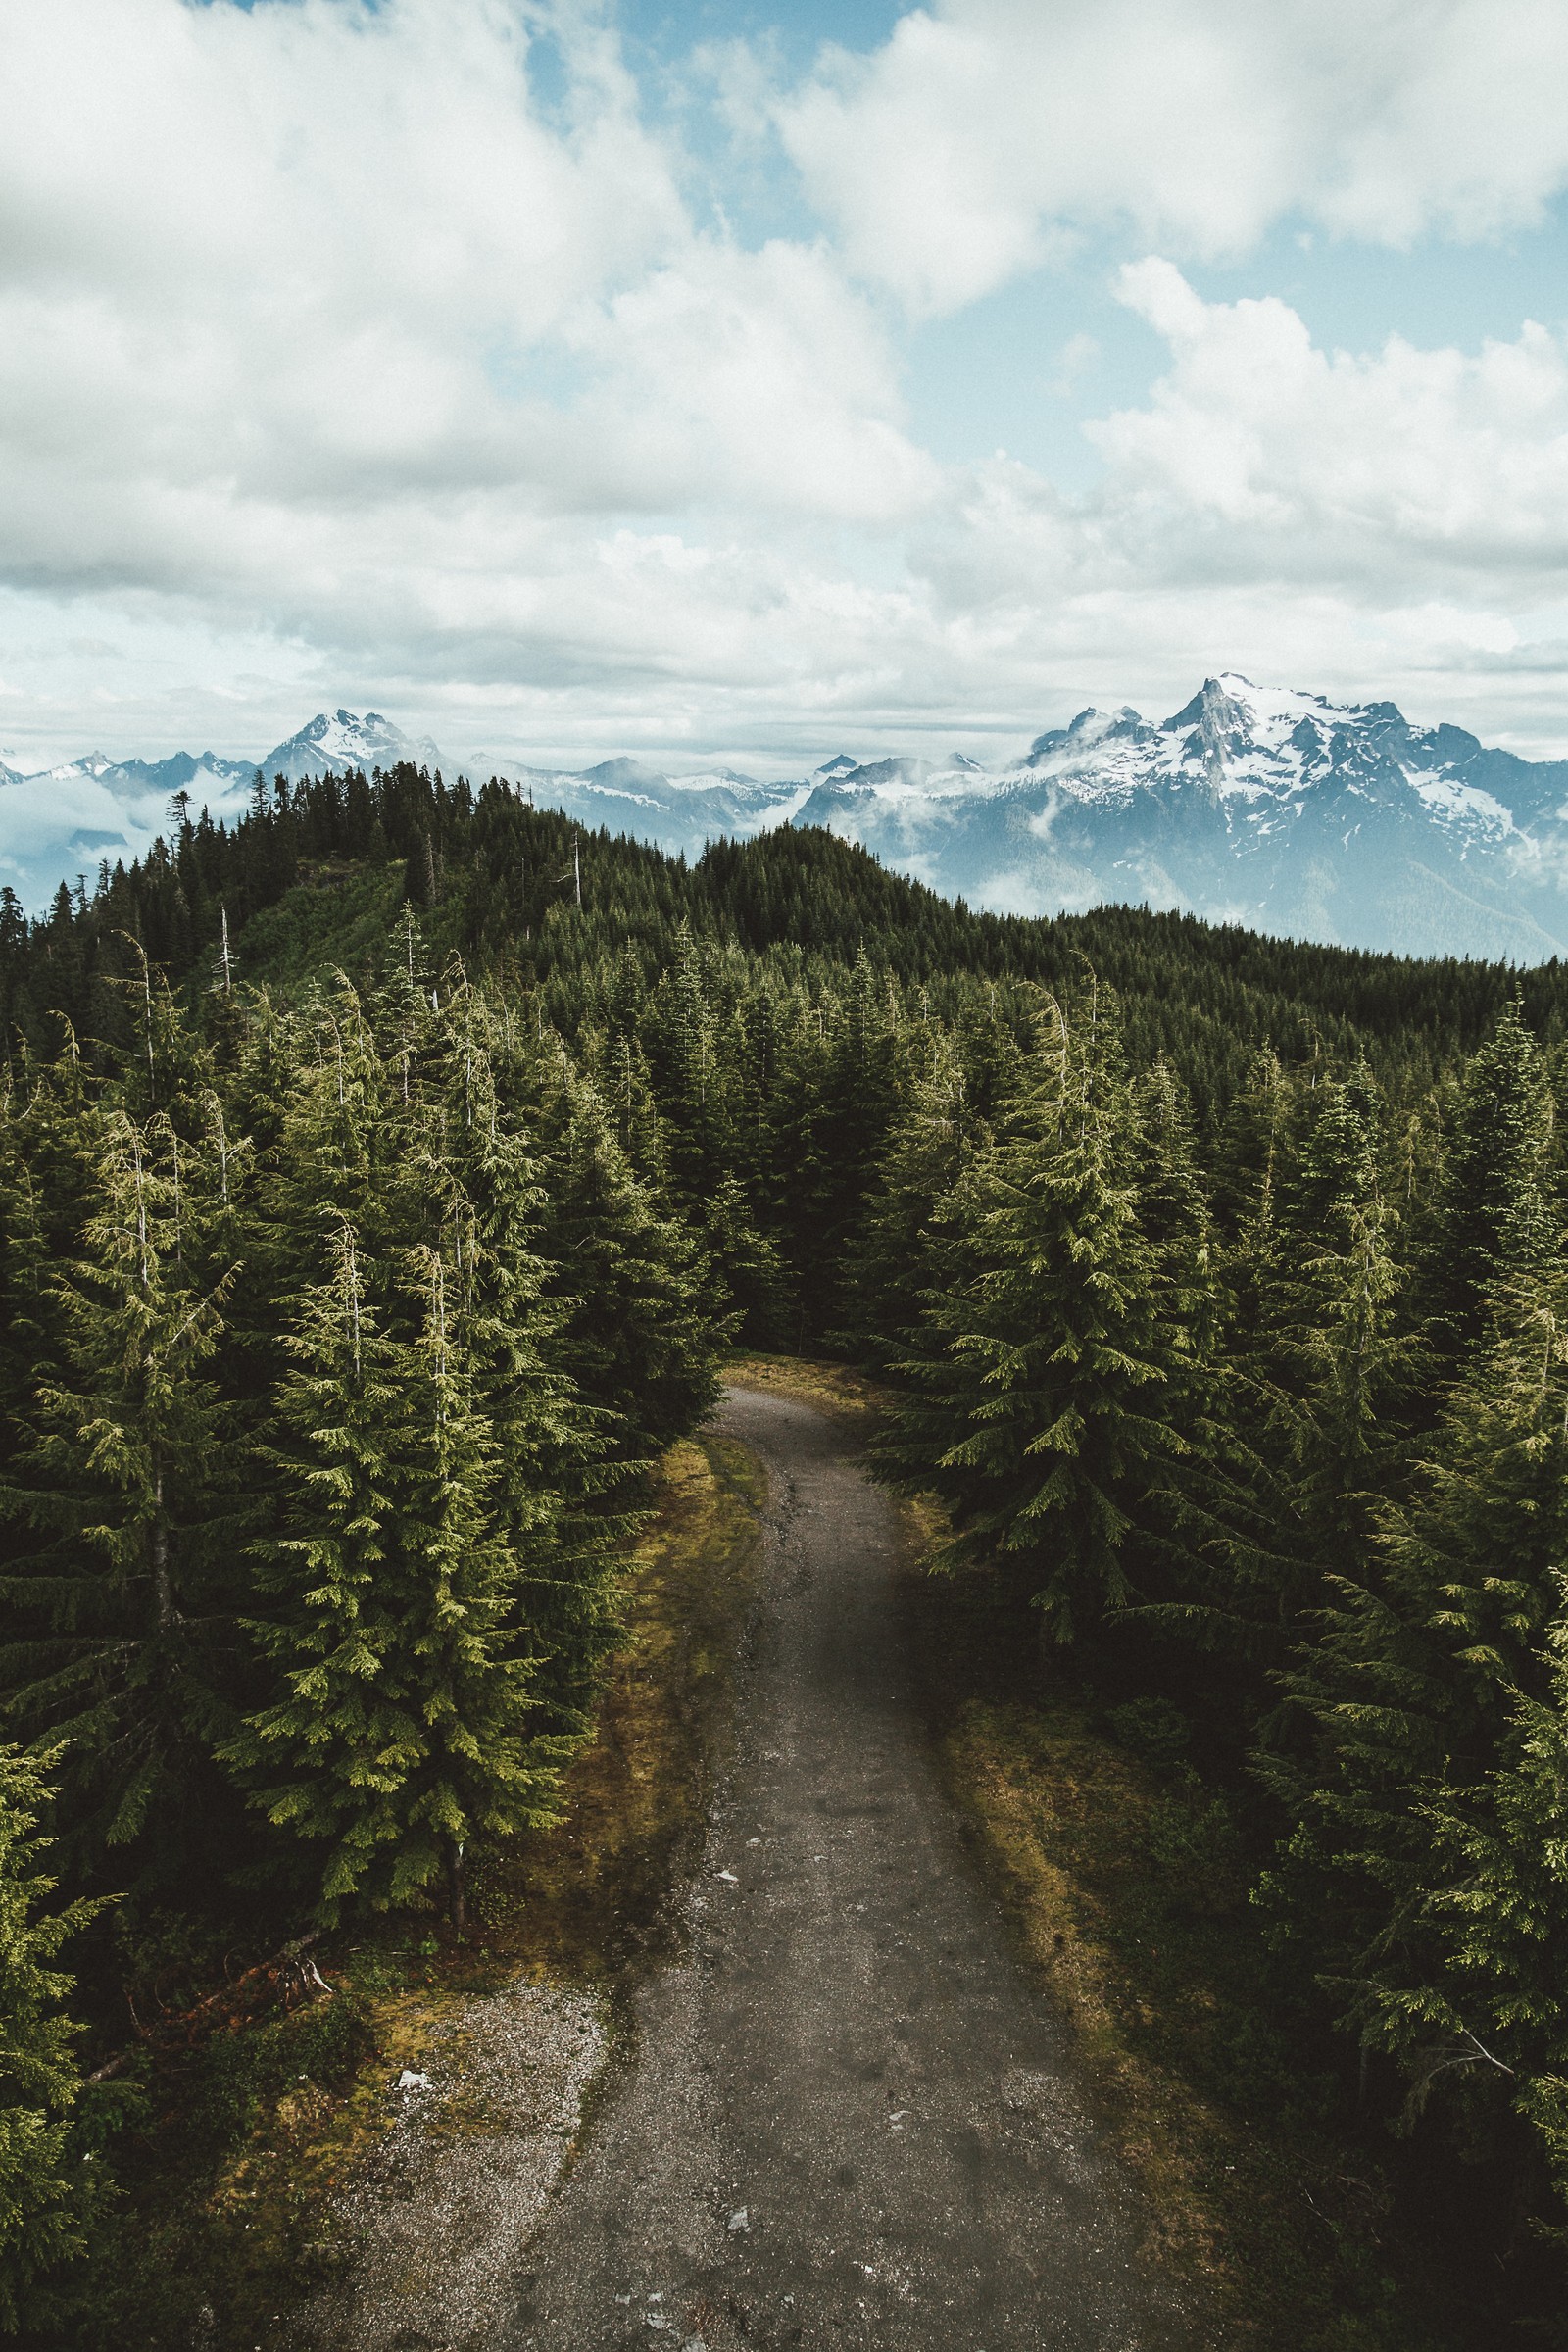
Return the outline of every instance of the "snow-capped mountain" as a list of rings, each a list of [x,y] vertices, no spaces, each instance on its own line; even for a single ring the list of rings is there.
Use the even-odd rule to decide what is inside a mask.
[[[442,754],[429,738],[412,738],[379,712],[369,711],[360,716],[340,708],[333,713],[320,712],[296,734],[274,748],[260,764],[268,780],[279,773],[295,783],[309,776],[349,773],[357,769],[368,775],[376,766],[386,770],[403,761],[434,768],[445,764]]]
[[[113,760],[98,752],[27,775],[0,766],[0,884],[8,884],[30,909],[42,908],[62,881],[83,875],[90,882],[101,860],[128,859],[144,851],[158,832],[167,829],[169,804],[175,792],[188,791],[193,808],[210,808],[216,816],[238,813],[255,766],[208,753],[198,757],[182,753],[161,760]]]
[[[443,761],[430,739],[410,737],[380,713],[355,714],[341,709],[318,716],[260,760],[182,752],[158,760],[114,760],[97,751],[27,775],[0,764],[0,883],[9,883],[29,908],[41,908],[62,881],[83,873],[89,881],[101,860],[128,859],[144,852],[158,834],[169,830],[169,804],[176,793],[188,792],[192,810],[208,808],[216,818],[232,817],[242,810],[259,767],[268,779],[279,773],[296,782],[305,776],[388,766],[405,760],[434,767]]]
[[[576,770],[529,765],[484,754],[455,760],[377,713],[322,712],[257,763],[206,755],[114,761],[97,753],[28,777],[0,764],[0,873],[32,907],[44,904],[62,878],[139,852],[168,824],[169,799],[181,790],[220,816],[239,811],[256,771],[299,777],[412,761],[478,781],[497,773],[541,805],[692,857],[718,835],[748,837],[779,823],[817,824],[862,843],[890,865],[980,906],[1041,915],[1110,900],[1178,908],[1266,931],[1410,954],[1455,954],[1532,961],[1568,952],[1568,762],[1527,762],[1454,726],[1411,727],[1393,704],[1337,705],[1318,695],[1261,688],[1231,672],[1210,679],[1184,709],[1156,724],[1130,709],[1081,711],[1069,726],[1039,735],[1021,759],[989,767],[971,759],[886,758],[863,763],[841,752],[804,779],[768,782],[722,766],[669,773],[630,758]]]
[[[1068,727],[1039,736],[1022,761],[997,769],[886,760],[822,777],[794,818],[858,840],[886,862],[981,906],[1042,914],[1110,901],[1178,908],[1266,931],[1408,954],[1458,954],[1535,961],[1568,951],[1568,762],[1528,763],[1455,727],[1412,728],[1393,704],[1336,705],[1319,696],[1258,688],[1234,673],[1210,679],[1184,709],[1156,725],[1130,709],[1081,711]]]

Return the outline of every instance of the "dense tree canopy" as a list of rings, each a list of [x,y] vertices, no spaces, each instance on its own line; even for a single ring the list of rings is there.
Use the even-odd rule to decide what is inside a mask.
[[[715,845],[692,867],[485,789],[403,769],[259,788],[237,828],[179,812],[169,840],[30,922],[0,899],[0,1728],[8,1738],[15,1968],[0,1988],[0,2038],[36,2032],[49,2061],[10,2126],[40,2150],[34,2201],[0,2187],[22,2273],[68,2251],[73,2226],[49,2171],[74,2084],[53,1957],[78,1903],[112,1895],[130,1924],[178,1898],[310,1927],[373,1905],[466,1902],[466,1855],[550,1814],[617,1636],[622,1564],[644,1466],[710,1409],[726,1345],[849,1353],[886,1381],[883,1475],[945,1505],[954,1558],[993,1578],[1052,1659],[1178,1715],[1247,1829],[1259,1917],[1362,2094],[1457,2168],[1486,2152],[1512,2181],[1514,2213],[1560,2228],[1568,2189],[1568,1365],[1562,1099],[1568,974],[1350,955],[1123,908],[1045,923],[973,914],[814,832]],[[43,1755],[59,1894],[38,1872]]]

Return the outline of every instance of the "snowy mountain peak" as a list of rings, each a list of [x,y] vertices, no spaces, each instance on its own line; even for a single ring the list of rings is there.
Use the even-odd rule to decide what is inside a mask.
[[[499,773],[542,807],[564,809],[590,833],[602,826],[697,858],[707,842],[791,822],[828,827],[946,893],[1000,911],[1042,914],[1107,902],[1186,908],[1221,922],[1400,953],[1509,956],[1522,962],[1568,953],[1568,762],[1531,762],[1484,745],[1458,725],[1412,726],[1393,702],[1344,703],[1219,669],[1169,718],[1150,721],[1131,706],[1081,709],[1069,723],[1039,734],[1023,757],[985,765],[960,753],[937,762],[898,755],[861,761],[842,751],[797,782],[768,782],[714,765],[666,773],[633,758],[606,760],[582,771],[527,766],[483,755],[462,763],[470,777]],[[0,873],[36,907],[84,863],[137,854],[168,827],[170,795],[188,789],[193,808],[237,815],[258,763],[206,755],[113,762],[98,751],[30,778],[0,766]],[[291,780],[411,762],[459,772],[428,738],[411,738],[381,711],[319,711],[258,764]]]
[[[389,768],[403,761],[433,768],[441,763],[441,753],[430,738],[412,738],[380,712],[368,710],[362,717],[340,707],[334,713],[321,712],[270,753],[261,764],[265,775],[282,774],[291,781],[324,773],[343,774],[358,769],[368,773],[375,767]]]
[[[1172,716],[1152,724],[1130,706],[1082,709],[1067,725],[1039,734],[1020,762],[977,774],[954,760],[935,772],[891,760],[816,779],[797,821],[827,825],[942,891],[1006,911],[1044,913],[1107,902],[1145,902],[1273,931],[1411,953],[1464,953],[1533,958],[1568,951],[1568,763],[1532,763],[1483,746],[1462,728],[1410,726],[1395,703],[1341,704],[1314,693],[1259,685],[1239,671],[1219,670]]]

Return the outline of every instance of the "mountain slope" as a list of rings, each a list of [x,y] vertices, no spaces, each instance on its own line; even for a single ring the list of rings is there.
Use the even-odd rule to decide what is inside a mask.
[[[1017,766],[997,771],[888,760],[822,779],[793,821],[825,826],[942,890],[992,907],[1049,913],[1113,900],[1176,908],[1288,935],[1410,954],[1465,954],[1532,961],[1568,951],[1568,762],[1527,763],[1453,727],[1412,728],[1393,705],[1336,706],[1321,697],[1258,689],[1235,674],[1209,679],[1191,703],[1157,726],[1131,710],[1081,712],[1069,727],[1040,736]]]
[[[1179,909],[1286,936],[1413,955],[1462,955],[1534,963],[1568,952],[1568,762],[1527,762],[1453,726],[1412,727],[1393,704],[1337,705],[1320,696],[1260,688],[1232,672],[1210,679],[1184,709],[1155,724],[1133,710],[1081,711],[1069,726],[1039,735],[1021,760],[991,769],[962,757],[939,764],[900,756],[862,764],[841,752],[805,779],[769,782],[720,766],[670,774],[635,759],[612,759],[576,772],[481,755],[458,760],[376,712],[321,712],[258,763],[268,779],[388,769],[402,761],[478,780],[496,773],[536,804],[694,859],[710,840],[750,838],[781,823],[825,827],[943,893],[997,911],[1047,914],[1108,903]],[[146,849],[178,790],[224,816],[241,807],[256,768],[248,761],[181,753],[160,761],[112,761],[97,753],[30,778],[0,770],[0,874],[36,907],[63,877]]]
[[[724,767],[670,776],[631,759],[614,759],[582,772],[537,768],[501,761],[475,764],[480,773],[498,773],[538,805],[559,808],[594,829],[602,827],[696,858],[709,842],[722,837],[747,839],[767,827],[787,820],[808,799],[812,783],[766,783]]]

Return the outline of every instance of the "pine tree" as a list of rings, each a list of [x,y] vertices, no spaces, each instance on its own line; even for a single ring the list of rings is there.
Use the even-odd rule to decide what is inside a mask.
[[[1160,1316],[1155,1256],[1140,1226],[1129,1150],[1129,1115],[1110,1005],[1100,991],[1084,1003],[1047,1017],[1035,1066],[998,1146],[978,1161],[954,1201],[958,1243],[938,1265],[946,1280],[928,1292],[917,1347],[896,1369],[906,1388],[878,1458],[901,1484],[937,1493],[970,1553],[1022,1571],[1051,1635],[1060,1642],[1129,1599],[1128,1539],[1151,1532],[1150,1502],[1185,1445],[1176,1424],[1186,1335]]]
[[[932,1027],[925,1040],[925,1063],[913,1080],[909,1101],[891,1135],[847,1251],[845,1286],[845,1335],[856,1351],[883,1370],[904,1351],[919,1316],[919,1290],[926,1278],[924,1255],[941,1203],[958,1191],[974,1154],[992,1139],[969,1105],[965,1072],[955,1042],[946,1031]]]
[[[454,1926],[465,1927],[464,1851],[475,1832],[508,1833],[551,1818],[560,1745],[529,1735],[534,1663],[514,1636],[515,1557],[494,1518],[495,1443],[475,1398],[449,1259],[427,1250],[417,1263],[422,1324],[413,1343],[396,1338],[368,1293],[376,1270],[362,1263],[357,1235],[345,1224],[335,1240],[331,1274],[301,1299],[289,1344],[294,1366],[280,1393],[270,1455],[288,1500],[283,1525],[257,1547],[256,1576],[262,1607],[251,1630],[274,1676],[274,1694],[226,1744],[222,1754],[273,1824],[325,1846],[317,1910],[328,1922],[354,1902],[379,1907],[414,1900],[444,1872]]]
[[[60,1762],[59,1748],[29,1752],[0,1745],[0,2332],[15,2334],[27,2325],[38,2283],[84,2250],[78,2168],[71,2163],[70,2117],[82,2082],[74,2048],[77,2033],[64,2007],[74,1991],[72,1980],[55,1965],[65,1944],[102,1906],[87,1898],[56,1904],[57,1880],[47,1873],[51,1842],[38,1835],[38,1824],[55,1791],[48,1778]]]
[[[202,1168],[184,1155],[162,1116],[141,1125],[118,1110],[88,1124],[93,1187],[79,1253],[51,1285],[60,1319],[61,1369],[38,1385],[5,1500],[13,1521],[32,1534],[19,1539],[0,1588],[10,1633],[0,1663],[7,1717],[35,1737],[67,1740],[68,1819],[83,1851],[138,1840],[144,1869],[168,1875],[184,1868],[207,1788],[206,1751],[221,1712],[220,1658],[232,1638],[231,1546],[239,1513],[226,1456],[224,1411],[206,1369],[220,1334],[222,1281],[208,1289],[199,1242]]]
[[[1462,2011],[1451,1984],[1452,1914],[1465,1908],[1462,1892],[1444,1892],[1436,1822],[1451,1857],[1484,1817],[1488,1781],[1507,1759],[1521,1710],[1538,1725],[1553,1698],[1552,1631],[1560,1608],[1560,1563],[1568,1553],[1568,1330],[1559,1284],[1548,1296],[1518,1288],[1499,1298],[1495,1336],[1449,1396],[1434,1448],[1407,1502],[1388,1510],[1367,1574],[1334,1579],[1321,1627],[1289,1679],[1290,1695],[1313,1725],[1316,1742],[1307,1756],[1271,1758],[1264,1770],[1294,1823],[1269,1888],[1283,1931],[1307,1940],[1365,2042],[1396,2054],[1419,2080],[1435,2022]]]
[[[1541,1651],[1546,1687],[1542,1695],[1519,1695],[1494,1766],[1479,1782],[1457,1783],[1446,1777],[1422,1806],[1432,1837],[1431,1875],[1426,1913],[1444,1963],[1437,1983],[1417,1987],[1398,2015],[1401,2037],[1413,2063],[1418,2100],[1458,2078],[1510,2104],[1540,2140],[1559,2200],[1568,2205],[1568,1991],[1560,1959],[1568,1939],[1568,1583],[1560,1578],[1556,1610]]]
[[[724,1331],[728,1299],[717,1297],[702,1255],[688,1230],[662,1213],[647,1188],[638,1181],[612,1134],[598,1091],[562,1063],[561,1132],[551,1151],[541,1250],[553,1266],[552,1286],[564,1311],[558,1357],[588,1405],[612,1416],[613,1442],[624,1457],[637,1459],[688,1433],[716,1396],[715,1344]]]
[[[495,1510],[519,1567],[514,1622],[539,1665],[537,1695],[551,1728],[578,1734],[587,1728],[605,1658],[618,1636],[628,1523],[622,1507],[627,1467],[615,1448],[613,1416],[585,1402],[563,1361],[567,1307],[551,1295],[551,1270],[537,1250],[544,1200],[539,1162],[518,1109],[519,1072],[511,1067],[488,1001],[465,983],[454,987],[443,1024],[445,1114],[408,1172],[452,1258],[478,1394],[496,1442]]]
[[[1468,1067],[1455,1102],[1444,1152],[1434,1234],[1422,1274],[1431,1344],[1440,1372],[1452,1373],[1484,1332],[1488,1304],[1500,1282],[1541,1271],[1550,1262],[1556,1242],[1549,1210],[1552,1100],[1544,1058],[1525,1023],[1517,998]]]

